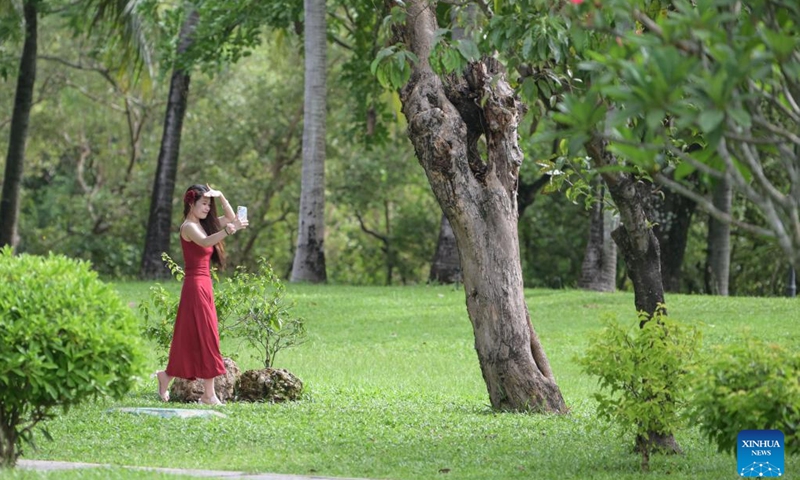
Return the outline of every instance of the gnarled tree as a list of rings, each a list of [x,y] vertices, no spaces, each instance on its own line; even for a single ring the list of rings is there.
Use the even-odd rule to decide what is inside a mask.
[[[500,64],[490,57],[470,63],[462,73],[441,77],[434,72],[428,60],[437,28],[434,1],[413,0],[406,3],[406,21],[395,30],[400,39],[417,58],[409,81],[401,91],[403,110],[409,124],[408,133],[434,193],[455,234],[462,268],[467,307],[475,337],[475,346],[492,406],[497,409],[565,412],[566,407],[542,346],[532,325],[524,296],[517,230],[517,193],[518,171],[524,157],[517,143],[517,130],[523,107],[506,81]],[[479,153],[478,143],[483,136],[487,154]]]

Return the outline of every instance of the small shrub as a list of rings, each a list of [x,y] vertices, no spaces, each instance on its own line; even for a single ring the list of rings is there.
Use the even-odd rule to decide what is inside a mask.
[[[600,333],[592,338],[584,355],[577,360],[584,372],[599,378],[601,392],[593,396],[598,402],[598,413],[601,418],[619,424],[625,432],[633,432],[636,437],[636,446],[642,455],[642,470],[648,469],[650,444],[647,440],[651,434],[664,435],[671,433],[682,424],[679,410],[683,405],[689,390],[687,369],[699,345],[700,335],[696,329],[679,323],[667,317],[659,310],[641,329],[637,323],[626,329],[610,318],[605,320],[606,326]]]
[[[0,250],[0,379],[0,466],[14,466],[25,441],[34,446],[34,429],[38,427],[50,438],[40,422],[54,416],[54,407],[68,408],[88,398],[106,396],[120,398],[132,387],[140,370],[140,355],[136,332],[137,320],[112,287],[100,281],[87,263],[53,255],[45,257],[26,255],[14,256],[9,247]]]
[[[692,417],[709,440],[717,445],[719,451],[735,452],[737,435],[742,429],[780,429],[785,437],[785,449],[788,454],[800,454],[800,436],[797,429],[800,424],[800,352],[790,352],[779,346],[748,338],[740,341],[714,348],[711,355],[695,370],[692,381],[694,397],[692,404]]]
[[[306,335],[304,319],[293,315],[291,311],[295,304],[285,299],[285,286],[275,274],[271,266],[263,257],[258,260],[259,267],[256,273],[247,272],[244,268],[238,268],[232,279],[228,279],[223,290],[226,300],[233,304],[230,327],[233,336],[242,339],[261,352],[264,368],[273,367],[277,353],[281,350],[304,343]]]

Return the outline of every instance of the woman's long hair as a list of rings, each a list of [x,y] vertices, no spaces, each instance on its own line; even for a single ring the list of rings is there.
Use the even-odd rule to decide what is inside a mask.
[[[221,230],[221,226],[219,222],[214,197],[210,197],[210,210],[206,218],[200,220],[200,224],[207,235],[211,235]],[[188,188],[184,196],[184,220],[188,215],[190,209],[197,200],[202,198],[205,193],[210,190],[205,185],[195,184]],[[214,251],[212,254],[211,260],[218,265],[221,269],[225,269],[226,258],[224,246],[224,242],[220,241],[214,247]]]

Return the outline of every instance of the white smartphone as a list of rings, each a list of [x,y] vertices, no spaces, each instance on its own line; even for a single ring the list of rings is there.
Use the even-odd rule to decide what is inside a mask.
[[[241,220],[247,220],[247,207],[245,206],[237,206],[237,217]]]

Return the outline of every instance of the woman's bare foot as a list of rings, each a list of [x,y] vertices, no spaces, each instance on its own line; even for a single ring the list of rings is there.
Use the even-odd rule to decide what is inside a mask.
[[[157,378],[158,382],[158,393],[163,402],[168,402],[170,399],[170,397],[168,389],[170,378],[165,371],[159,371],[154,374]]]
[[[217,398],[219,397],[214,396],[210,398],[207,398],[203,396],[201,396],[198,401],[198,403],[206,405],[217,406],[225,405]]]

